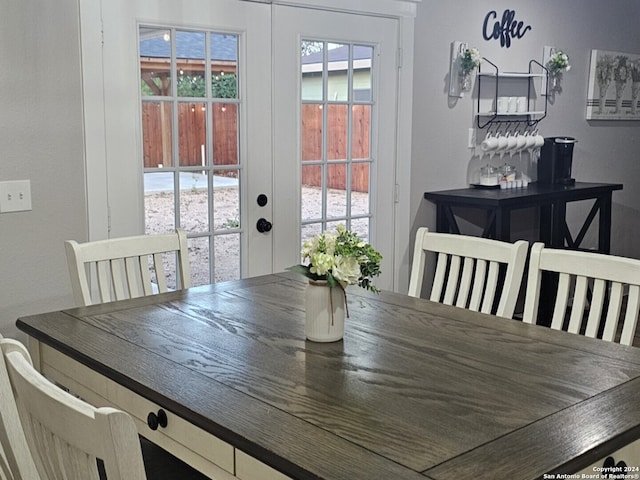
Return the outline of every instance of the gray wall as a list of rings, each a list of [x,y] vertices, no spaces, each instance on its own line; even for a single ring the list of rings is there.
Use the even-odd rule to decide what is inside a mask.
[[[0,137],[0,181],[30,179],[33,211],[0,214],[0,334],[15,335],[14,321],[19,316],[67,307],[72,303],[63,243],[67,238],[86,238],[86,223],[78,16],[76,0],[57,0],[53,2],[38,0],[0,0]]]
[[[447,97],[450,45],[453,40],[468,42],[504,71],[527,71],[530,58],[541,62],[544,45],[560,48],[570,56],[571,70],[563,75],[562,91],[549,106],[548,116],[539,123],[540,133],[545,136],[566,135],[576,137],[579,142],[574,151],[573,176],[580,181],[624,183],[624,189],[613,195],[612,253],[640,258],[640,248],[634,240],[640,232],[640,157],[640,122],[588,122],[585,118],[589,63],[591,48],[640,54],[640,30],[637,22],[640,17],[640,3],[635,0],[541,0],[526,2],[521,0],[501,1],[458,0],[454,2],[437,2],[425,0],[419,5],[415,31],[414,94],[412,162],[412,202],[413,234],[418,226],[435,227],[435,207],[421,197],[425,191],[467,187],[467,170],[478,168],[481,162],[467,147],[468,129],[474,125],[472,92],[456,102]],[[502,48],[497,40],[485,41],[482,35],[482,27],[485,16],[491,9],[497,11],[500,18],[505,9],[516,10],[516,19],[533,28],[520,39],[515,39],[509,48]],[[534,238],[526,228],[536,220],[531,212],[521,211],[516,236],[530,240]],[[576,228],[590,206],[581,202],[569,209],[570,225]],[[595,232],[591,229],[586,246],[595,246]],[[462,224],[472,232],[475,225],[470,218],[471,224]],[[478,136],[482,139],[486,130],[480,130]],[[500,164],[496,156],[492,163]]]
[[[549,116],[539,124],[542,135],[571,135],[580,140],[574,155],[574,177],[584,181],[623,182],[626,188],[614,194],[613,252],[640,258],[640,250],[632,240],[640,230],[637,212],[640,206],[639,122],[588,123],[585,118],[589,53],[594,48],[640,54],[640,3],[635,0],[575,0],[499,1],[459,0],[452,2],[425,0],[417,7],[412,178],[411,182],[413,230],[420,225],[434,226],[434,208],[421,198],[424,191],[467,186],[467,171],[474,161],[466,147],[468,129],[473,125],[471,95],[450,103],[447,93],[450,43],[454,40],[468,41],[505,70],[526,70],[530,58],[541,60],[543,45],[559,46],[571,56],[572,69],[564,76],[563,91],[549,107]],[[62,240],[71,238],[82,239],[87,237],[78,10],[77,0],[0,0],[0,180],[31,179],[33,211],[0,215],[0,333],[15,334],[14,321],[18,317],[73,305]],[[508,49],[482,39],[481,23],[489,10],[501,11],[513,7],[518,19],[532,26],[532,30]],[[524,215],[520,226],[526,232],[529,220]]]

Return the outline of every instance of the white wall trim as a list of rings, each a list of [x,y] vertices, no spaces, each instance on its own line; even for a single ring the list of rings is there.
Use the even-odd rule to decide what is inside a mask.
[[[371,15],[379,15],[397,17],[415,17],[417,5],[423,0],[240,0],[243,1],[249,1],[279,5],[320,9],[346,13],[356,13]]]

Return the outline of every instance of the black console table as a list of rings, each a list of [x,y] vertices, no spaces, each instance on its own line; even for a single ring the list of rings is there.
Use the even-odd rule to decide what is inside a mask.
[[[457,207],[480,209],[486,211],[486,219],[482,236],[511,242],[511,214],[513,210],[535,207],[539,209],[539,240],[551,247],[560,248],[579,249],[582,242],[589,228],[598,214],[598,245],[595,251],[610,254],[612,192],[623,188],[623,184],[591,183],[577,182],[571,186],[531,183],[526,188],[506,189],[491,189],[469,188],[425,193],[423,197],[437,205],[436,228],[438,232],[461,234],[453,209]],[[566,221],[566,207],[569,202],[594,199],[594,203],[580,230],[574,238],[569,230]],[[541,301],[537,323],[549,326],[557,284],[557,275],[547,274],[543,278],[541,298],[547,299]]]
[[[456,207],[479,209],[486,211],[486,219],[482,236],[511,242],[511,214],[513,210],[535,207],[540,211],[539,240],[552,247],[578,249],[595,218],[599,214],[598,251],[602,253],[610,253],[610,241],[612,192],[623,188],[623,184],[593,183],[577,182],[571,186],[531,183],[526,188],[504,189],[492,189],[468,188],[424,193],[424,198],[436,204],[437,209],[436,228],[438,232],[460,233],[454,211]],[[566,207],[569,202],[593,199],[594,203],[579,232],[573,238],[566,222]]]

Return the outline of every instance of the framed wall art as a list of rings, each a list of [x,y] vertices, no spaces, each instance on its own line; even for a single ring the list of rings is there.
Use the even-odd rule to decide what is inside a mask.
[[[640,120],[640,54],[634,54],[597,50],[591,50],[586,120]]]

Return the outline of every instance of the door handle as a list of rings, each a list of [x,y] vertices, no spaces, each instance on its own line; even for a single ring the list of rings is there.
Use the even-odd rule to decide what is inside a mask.
[[[264,218],[260,218],[257,222],[256,227],[259,233],[265,233],[269,232],[272,228],[272,223],[265,219]]]

